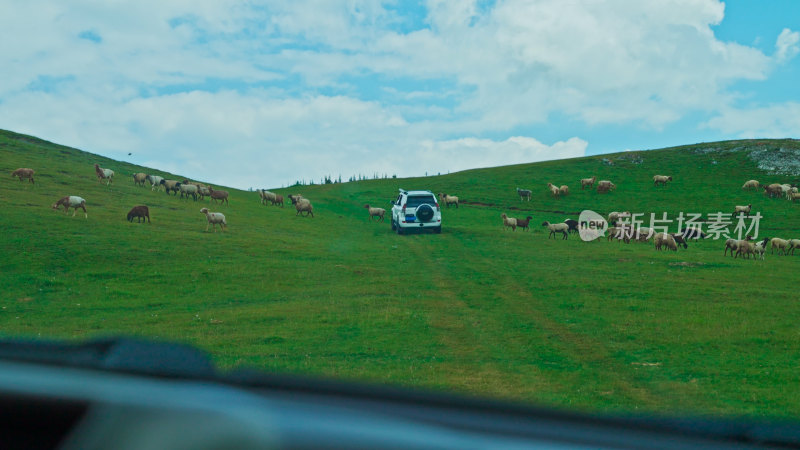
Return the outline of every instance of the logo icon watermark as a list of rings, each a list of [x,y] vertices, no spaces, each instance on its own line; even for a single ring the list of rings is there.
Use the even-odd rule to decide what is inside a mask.
[[[583,241],[589,242],[604,236],[608,228],[608,222],[599,214],[590,210],[585,210],[580,213],[578,222],[579,224],[578,230],[580,236]]]
[[[707,214],[704,221],[702,214],[680,212],[675,220],[668,218],[666,211],[659,216],[651,212],[649,226],[644,228],[646,213],[639,213],[620,215],[615,224],[615,237],[622,238],[638,237],[641,233],[645,233],[648,238],[658,232],[668,233],[671,224],[677,223],[676,234],[685,234],[689,238],[699,238],[716,240],[722,238],[727,239],[734,235],[741,240],[746,234],[756,240],[758,233],[760,220],[763,216],[757,212],[753,215],[737,214],[715,212]],[[608,221],[599,214],[591,210],[585,210],[580,213],[578,230],[582,241],[592,241],[604,236],[609,227]],[[729,230],[732,225],[734,230]],[[706,231],[701,230],[704,226]]]

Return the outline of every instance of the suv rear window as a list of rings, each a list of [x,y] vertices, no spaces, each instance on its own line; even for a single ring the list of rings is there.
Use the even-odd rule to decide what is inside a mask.
[[[436,202],[434,197],[429,195],[423,196],[408,196],[407,200],[406,207],[411,208],[415,208],[423,204],[429,204],[433,206]]]

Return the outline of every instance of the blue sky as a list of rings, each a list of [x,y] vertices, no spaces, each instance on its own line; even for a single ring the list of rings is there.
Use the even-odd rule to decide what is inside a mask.
[[[11,0],[0,3],[0,25],[4,29],[0,54],[0,128],[25,133],[106,156],[174,172],[199,180],[242,188],[272,188],[310,180],[358,174],[412,176],[595,154],[752,137],[798,137],[800,126],[800,31],[800,1],[786,0],[721,2],[713,0],[607,1],[519,0],[495,1],[441,0],[417,1],[345,0],[237,1],[143,0],[135,2]]]

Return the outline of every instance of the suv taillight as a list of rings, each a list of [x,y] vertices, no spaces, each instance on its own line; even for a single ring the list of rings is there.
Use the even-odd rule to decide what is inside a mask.
[[[436,210],[438,211],[440,208],[438,203],[439,202],[435,203]]]
[[[405,214],[406,210],[406,205],[405,203],[402,207],[402,213]]]

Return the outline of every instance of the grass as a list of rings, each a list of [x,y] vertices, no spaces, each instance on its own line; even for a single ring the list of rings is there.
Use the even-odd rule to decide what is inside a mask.
[[[0,252],[0,328],[5,336],[77,339],[121,333],[184,342],[203,348],[223,369],[241,366],[491,396],[583,411],[715,414],[797,418],[800,414],[800,308],[797,303],[798,257],[769,255],[764,262],[725,258],[721,241],[702,241],[678,252],[655,252],[650,244],[548,240],[541,221],[560,221],[587,208],[604,213],[624,210],[661,213],[732,211],[735,204],[750,204],[763,215],[759,235],[800,238],[800,205],[741,190],[742,182],[751,178],[773,182],[796,181],[792,177],[764,174],[741,148],[799,148],[795,140],[736,141],[474,170],[427,178],[375,180],[274,190],[285,195],[298,191],[313,201],[316,218],[296,218],[292,208],[262,207],[256,193],[230,189],[230,205],[210,207],[227,215],[228,233],[206,233],[202,204],[134,186],[131,174],[140,171],[181,179],[192,174],[170,174],[117,161],[10,132],[0,131],[0,169],[8,174],[18,167],[33,167],[37,173],[37,186],[0,178]],[[399,187],[449,192],[462,198],[460,209],[445,209],[443,234],[395,235],[387,223],[368,222],[364,203],[388,207]],[[89,220],[48,209],[64,194],[86,197]],[[580,190],[578,179],[593,175],[614,181],[619,189],[607,195]],[[531,232],[503,231],[500,213],[534,217]],[[149,205],[153,224],[128,223],[124,215],[136,204]],[[96,182],[94,162],[117,171],[112,187]],[[546,182],[571,185],[572,195],[559,200],[547,196]],[[663,188],[652,187],[653,174],[671,174],[675,180]],[[520,203],[515,187],[534,189],[532,202]]]

